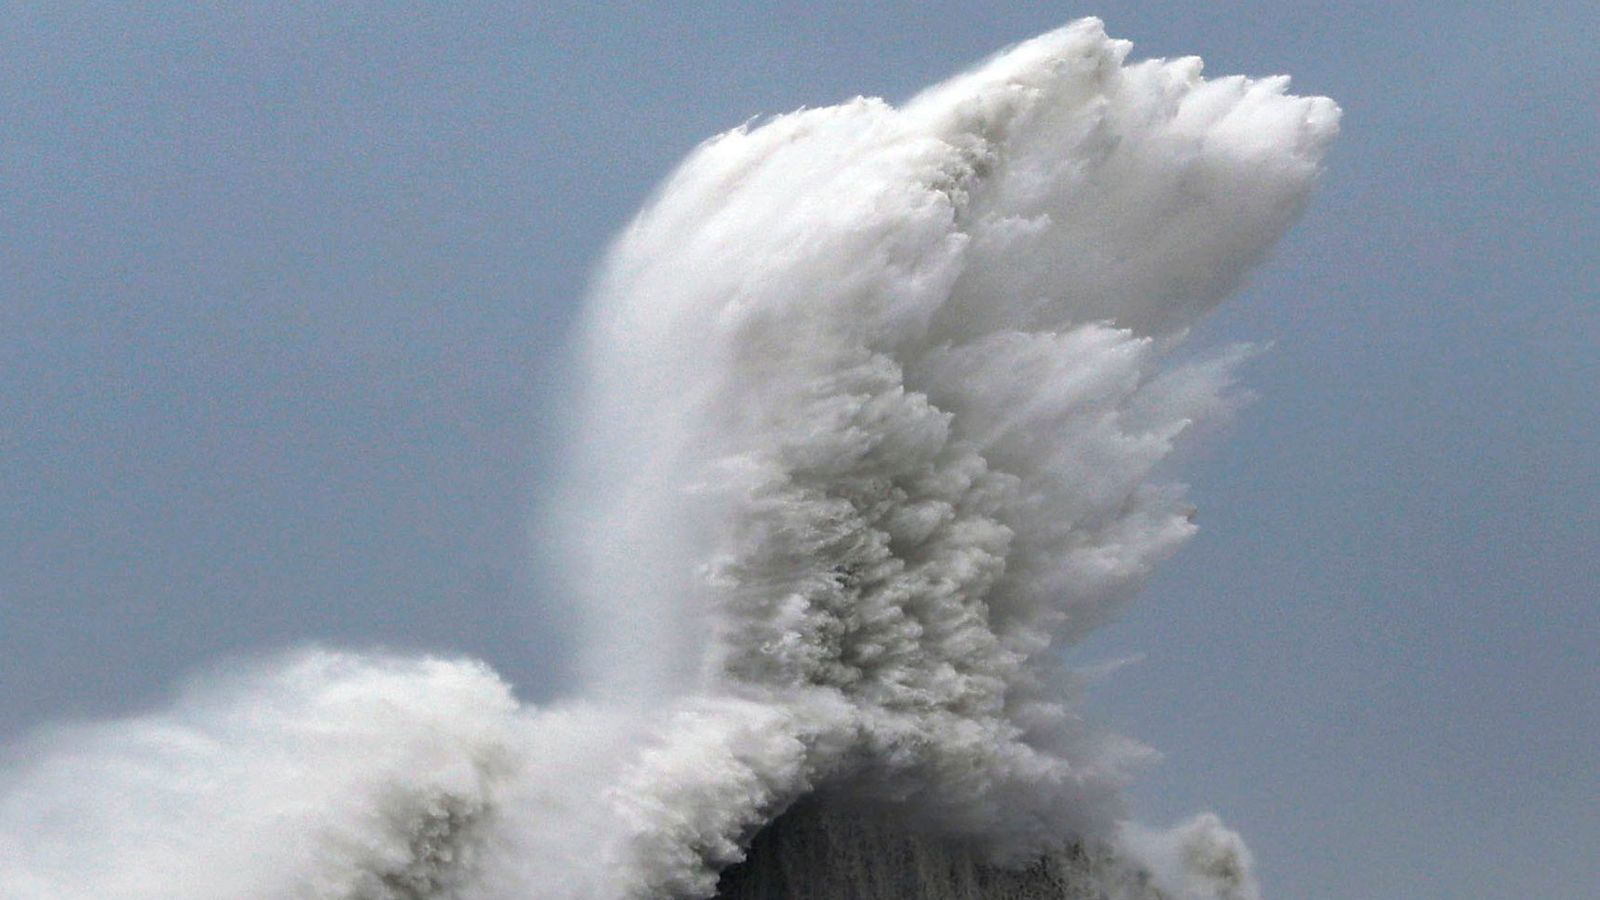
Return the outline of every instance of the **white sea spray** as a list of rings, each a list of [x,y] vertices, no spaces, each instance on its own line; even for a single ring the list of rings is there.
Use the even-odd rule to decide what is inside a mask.
[[[1189,327],[1228,293],[1301,212],[1339,118],[1330,100],[1289,96],[1286,79],[1201,78],[1198,59],[1125,63],[1129,48],[1086,19],[1013,48],[899,106],[865,98],[741,127],[702,144],[671,177],[614,246],[586,310],[582,420],[550,528],[584,619],[584,695],[552,708],[526,708],[481,663],[305,651],[198,685],[165,711],[110,723],[54,729],[10,748],[0,780],[0,886],[18,898],[633,898],[707,895],[757,827],[820,785],[966,841],[999,862],[1017,862],[1082,838],[1120,843],[1181,897],[1254,897],[1244,845],[1209,817],[1162,837],[1127,825],[1118,794],[1146,749],[1084,723],[1061,651],[1108,619],[1194,530],[1192,511],[1161,466],[1195,425],[1229,411],[1235,349],[1181,362],[1172,356]]]

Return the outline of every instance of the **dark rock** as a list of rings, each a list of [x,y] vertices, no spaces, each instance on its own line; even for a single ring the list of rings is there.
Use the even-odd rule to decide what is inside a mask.
[[[746,860],[723,871],[716,896],[720,900],[1164,900],[1164,895],[1150,886],[1147,873],[1113,858],[1108,852],[1074,846],[1018,870],[985,864],[976,854],[954,843],[911,831],[883,817],[834,809],[812,800],[795,806],[760,831],[752,842]]]

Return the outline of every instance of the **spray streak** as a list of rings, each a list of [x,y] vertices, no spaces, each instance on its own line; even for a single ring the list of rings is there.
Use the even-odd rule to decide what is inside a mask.
[[[221,688],[197,690],[165,714],[58,734],[16,749],[0,784],[0,880],[17,897],[617,898],[707,895],[756,827],[819,785],[959,837],[994,861],[1022,861],[1074,839],[1118,840],[1119,790],[1144,749],[1085,726],[1069,705],[1076,687],[1054,653],[1105,620],[1194,529],[1180,488],[1158,482],[1155,471],[1192,424],[1228,410],[1231,354],[1179,367],[1166,362],[1186,328],[1227,293],[1300,211],[1338,117],[1331,101],[1287,96],[1285,80],[1201,79],[1197,59],[1122,64],[1128,49],[1088,19],[1024,44],[898,108],[873,99],[796,113],[722,135],[696,150],[618,242],[591,303],[585,365],[590,377],[568,496],[554,515],[575,591],[589,613],[587,702],[548,710],[520,709],[494,676],[476,663],[303,654]],[[1247,858],[1232,835],[1204,819],[1175,839],[1122,829],[1129,850],[1148,848],[1178,896],[1249,896]]]

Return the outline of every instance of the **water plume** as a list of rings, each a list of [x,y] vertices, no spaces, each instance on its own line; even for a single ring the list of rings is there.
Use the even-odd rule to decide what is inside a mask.
[[[1161,838],[1128,826],[1118,793],[1148,750],[1086,723],[1074,708],[1080,688],[1061,652],[1111,616],[1195,529],[1191,508],[1161,467],[1188,431],[1231,410],[1237,349],[1175,363],[1186,329],[1230,291],[1301,211],[1339,117],[1330,100],[1289,96],[1286,79],[1202,78],[1198,59],[1125,63],[1129,48],[1088,19],[1013,48],[899,106],[866,98],[741,126],[696,148],[616,242],[588,304],[580,359],[586,379],[569,467],[547,528],[584,617],[583,698],[548,709],[520,707],[493,674],[472,661],[374,659],[317,650],[189,693],[163,714],[58,732],[15,748],[0,786],[0,879],[19,897],[631,898],[709,895],[761,825],[814,791],[960,843],[989,864],[1022,864],[1075,843],[1114,846],[1141,857],[1174,897],[1253,896],[1244,847],[1210,818]]]

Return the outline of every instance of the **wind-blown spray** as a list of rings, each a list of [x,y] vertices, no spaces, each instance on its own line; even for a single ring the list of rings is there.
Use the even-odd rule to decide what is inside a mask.
[[[798,797],[820,787],[966,841],[998,862],[1019,862],[1075,840],[1124,841],[1177,896],[1250,896],[1243,847],[1210,818],[1167,838],[1123,828],[1118,793],[1144,749],[1086,725],[1072,709],[1077,688],[1058,653],[1111,615],[1195,528],[1181,490],[1156,471],[1193,424],[1228,411],[1234,350],[1186,365],[1167,362],[1187,327],[1228,292],[1300,212],[1339,114],[1332,102],[1286,95],[1286,79],[1201,79],[1198,59],[1123,64],[1128,49],[1088,19],[1019,46],[897,108],[875,99],[798,112],[718,136],[695,151],[617,242],[590,303],[582,353],[588,379],[566,492],[551,514],[559,552],[587,617],[584,702],[543,710],[519,708],[493,674],[472,662],[381,660],[316,651],[192,693],[164,714],[45,736],[12,751],[0,804],[0,880],[17,897],[631,898],[708,895],[755,829]],[[1200,849],[1227,857],[1233,879],[1221,887],[1182,867]]]

